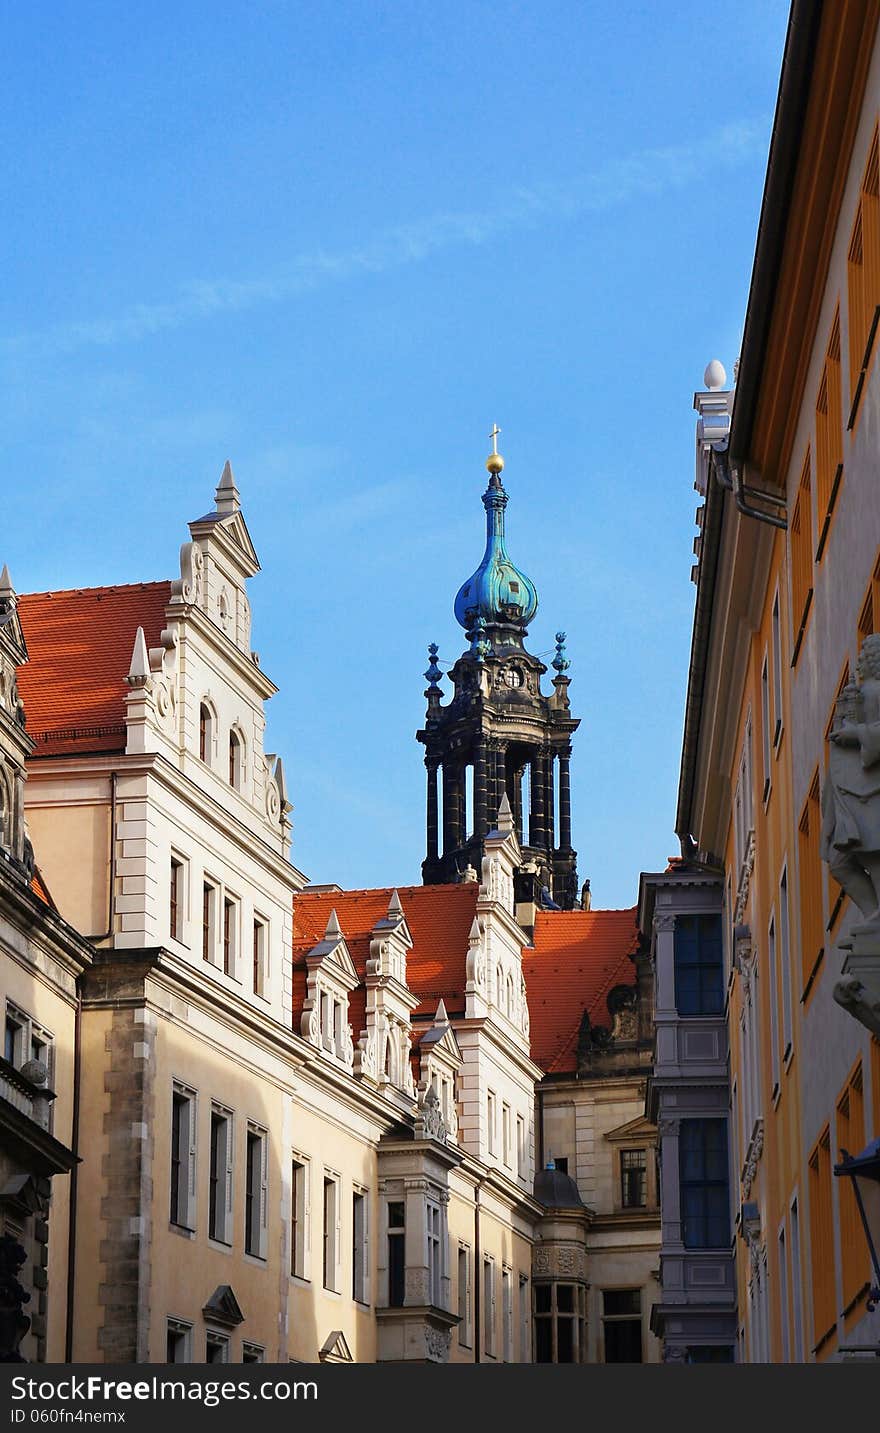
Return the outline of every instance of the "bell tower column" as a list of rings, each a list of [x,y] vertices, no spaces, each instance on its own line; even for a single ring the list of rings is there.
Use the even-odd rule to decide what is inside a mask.
[[[476,839],[482,839],[487,832],[488,798],[487,747],[485,738],[481,737],[476,746],[474,761],[474,823],[473,830]]]
[[[437,785],[439,760],[433,756],[426,756],[425,761],[427,772],[427,818],[426,835],[427,845],[426,854],[429,861],[437,861],[439,854],[438,844],[439,836],[438,792]]]
[[[570,767],[571,747],[561,749],[559,756],[559,792],[560,848],[567,851],[571,848],[571,806],[570,783]]]

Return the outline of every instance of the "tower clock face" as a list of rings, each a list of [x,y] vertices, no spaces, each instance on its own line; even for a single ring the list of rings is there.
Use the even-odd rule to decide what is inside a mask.
[[[522,686],[523,678],[521,672],[515,667],[508,666],[503,668],[500,674],[501,684],[509,688],[518,688]]]

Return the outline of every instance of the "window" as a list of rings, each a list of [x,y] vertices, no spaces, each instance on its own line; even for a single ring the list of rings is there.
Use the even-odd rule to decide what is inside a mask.
[[[819,531],[820,535],[816,556],[817,562],[821,560],[843,472],[843,422],[841,384],[840,315],[838,307],[834,317],[823,371],[816,400],[816,479]]]
[[[306,1259],[308,1244],[309,1193],[310,1165],[308,1161],[295,1156],[292,1160],[291,1200],[291,1274],[302,1279],[308,1278]]]
[[[195,1092],[175,1081],[172,1093],[172,1122],[170,1188],[170,1219],[173,1224],[188,1229],[195,1229],[196,1153],[196,1113],[197,1109]]]
[[[510,1269],[502,1269],[502,1324],[503,1346],[503,1361],[508,1363],[513,1361],[514,1354],[513,1331],[512,1275]]]
[[[810,1229],[812,1277],[814,1352],[827,1343],[836,1330],[835,1266],[831,1171],[830,1131],[827,1125],[819,1138],[808,1160]]]
[[[527,1175],[526,1140],[526,1132],[525,1121],[522,1116],[517,1115],[516,1120],[517,1152],[517,1160],[516,1171],[518,1179],[525,1179]]]
[[[524,1363],[529,1361],[530,1357],[529,1338],[530,1321],[529,1314],[529,1280],[527,1275],[519,1274],[519,1361]]]
[[[802,957],[802,977],[805,990],[810,983],[824,953],[824,926],[822,906],[822,867],[820,857],[820,837],[821,821],[819,775],[817,768],[814,774],[807,798],[800,817],[798,840],[799,866],[798,874],[800,901]]]
[[[189,1363],[192,1357],[191,1346],[192,1325],[187,1322],[169,1317],[167,1321],[166,1348],[166,1363]]]
[[[368,1303],[368,1247],[367,1194],[361,1190],[354,1190],[352,1198],[352,1298],[359,1303]]]
[[[752,737],[751,716],[746,722],[737,783],[734,800],[735,852],[735,868],[738,876],[747,857],[754,828],[753,791]]]
[[[403,1201],[390,1201],[388,1205],[387,1247],[388,1265],[388,1303],[390,1307],[402,1307],[405,1299],[405,1206]]]
[[[491,1157],[496,1153],[496,1097],[493,1091],[488,1091],[487,1098],[487,1136],[488,1152]]]
[[[687,1351],[687,1364],[729,1364],[735,1362],[733,1345],[690,1345]],[[740,1344],[744,1347],[745,1332],[744,1325],[740,1330]]]
[[[686,1248],[724,1248],[730,1244],[727,1131],[725,1119],[695,1119],[681,1120],[679,1145],[680,1165],[680,1183],[683,1243]]]
[[[202,953],[204,961],[214,964],[216,939],[215,928],[217,888],[206,880],[203,884],[202,913]]]
[[[761,675],[761,693],[762,757],[763,761],[762,778],[762,800],[766,802],[770,794],[771,782],[771,748],[772,740],[770,710],[770,695],[768,658],[765,652]]]
[[[878,194],[878,133],[876,128],[870,148],[851,237],[847,264],[850,391],[851,412],[848,426],[855,426],[855,414],[870,360],[875,326],[876,307],[880,299],[880,198]]]
[[[205,1363],[211,1364],[225,1363],[229,1361],[229,1340],[228,1336],[209,1329],[206,1333],[206,1346]]]
[[[553,1162],[555,1169],[567,1175],[569,1171],[569,1162],[568,1157],[555,1156]]]
[[[170,860],[169,921],[170,938],[182,941],[183,935],[184,907],[185,897],[185,868],[183,860],[172,853]]]
[[[676,1007],[680,1016],[719,1015],[723,1010],[723,964],[720,915],[680,915],[676,920],[674,934],[674,962]]]
[[[8,1063],[16,1067],[23,1063],[22,1053],[24,1038],[24,1027],[22,1021],[7,1007],[5,1022],[4,1051],[4,1057]]]
[[[242,1364],[257,1364],[265,1362],[265,1350],[262,1346],[242,1341]]]
[[[44,1065],[50,1088],[54,1071],[54,1036],[38,1024],[26,1012],[7,1000],[4,1033],[4,1058],[11,1064],[19,1069],[30,1060],[38,1060]]]
[[[266,924],[262,919],[255,917],[253,921],[253,940],[252,944],[253,976],[253,990],[255,995],[264,996],[266,980],[266,959],[267,929]]]
[[[502,1103],[502,1152],[504,1164],[509,1167],[512,1161],[511,1148],[511,1111],[509,1105]]]
[[[243,757],[243,744],[240,737],[232,730],[229,737],[229,769],[228,774],[230,783],[236,790],[240,790],[242,785]]]
[[[238,935],[238,902],[232,897],[224,896],[223,905],[223,970],[226,975],[234,977],[236,973],[236,966]]]
[[[800,1247],[799,1212],[798,1201],[796,1197],[790,1207],[791,1223],[791,1251],[793,1331],[794,1358],[796,1362],[803,1362],[804,1353],[801,1296],[801,1270]]]
[[[457,1273],[457,1289],[458,1303],[457,1310],[459,1319],[458,1332],[458,1342],[461,1347],[471,1347],[471,1270],[470,1249],[465,1245],[460,1245],[458,1250]]]
[[[851,1179],[839,1178],[837,1184],[839,1211],[842,1278],[843,1313],[847,1313],[855,1302],[870,1274],[866,1242]],[[839,1159],[860,1153],[866,1143],[862,1067],[860,1059],[837,1103],[836,1116],[837,1151]]]
[[[774,749],[778,746],[783,727],[782,661],[780,606],[780,598],[778,590],[774,598],[772,613],[772,654],[773,676],[773,743]]]
[[[534,1285],[535,1313],[535,1361],[539,1363],[578,1363],[584,1361],[585,1291],[581,1286],[562,1283]]]
[[[210,765],[213,739],[213,718],[209,706],[204,702],[199,705],[199,755],[202,762]]]
[[[337,1274],[339,1234],[339,1177],[325,1170],[323,1182],[323,1228],[322,1232],[323,1246],[323,1287],[330,1291],[338,1292]]]
[[[231,1222],[233,1179],[233,1125],[231,1112],[212,1104],[210,1138],[209,1198],[209,1237],[227,1244],[231,1242]]]
[[[482,1305],[483,1327],[483,1348],[486,1355],[494,1358],[496,1353],[496,1306],[495,1283],[495,1264],[493,1258],[485,1258],[483,1264],[483,1292]]]
[[[621,1186],[621,1203],[623,1208],[642,1208],[646,1206],[647,1198],[647,1151],[643,1149],[629,1150],[625,1149],[620,1152]]]
[[[793,1017],[790,949],[790,930],[787,869],[783,869],[779,889],[779,955],[782,979],[783,1049],[783,1060],[787,1059],[791,1051],[793,1043]]]
[[[778,1253],[780,1288],[780,1315],[782,1354],[782,1362],[787,1363],[791,1362],[790,1341],[789,1300],[789,1275],[785,1231],[784,1225],[778,1232]]]
[[[811,485],[811,455],[809,447],[806,454],[797,496],[790,524],[790,550],[792,593],[792,619],[795,635],[792,667],[796,664],[804,631],[806,626],[813,594],[812,490]]]
[[[777,951],[775,918],[772,918],[768,929],[768,973],[770,1004],[771,1075],[771,1098],[775,1098],[779,1090],[780,1077],[778,1001],[778,984]]]
[[[429,1283],[428,1284],[428,1302],[438,1307],[443,1307],[442,1288],[442,1265],[441,1216],[440,1207],[428,1201],[427,1208],[427,1250]]]
[[[268,1138],[265,1130],[249,1122],[247,1133],[246,1156],[245,1241],[245,1252],[254,1257],[262,1258],[266,1257],[268,1185]]]
[[[603,1334],[605,1363],[642,1363],[641,1289],[603,1290]]]

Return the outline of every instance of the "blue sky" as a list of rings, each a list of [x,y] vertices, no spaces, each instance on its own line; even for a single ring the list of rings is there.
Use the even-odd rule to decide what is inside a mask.
[[[788,9],[787,0],[641,0],[306,4],[280,0],[136,7],[68,0],[40,7],[3,3],[2,114],[6,171],[0,302],[0,406],[5,458],[1,553],[20,591],[173,577],[186,522],[204,512],[228,455],[264,571],[251,583],[255,645],[281,692],[270,704],[267,747],[284,755],[294,808],[293,860],[314,880],[357,886],[417,882],[424,849],[424,768],[414,734],[423,717],[427,641],[451,663],[464,645],[451,600],[482,554],[486,435],[497,420],[507,467],[509,552],[539,587],[530,650],[547,653],[558,626],[568,631],[572,706],[582,720],[572,765],[575,846],[599,907],[633,903],[640,869],[657,869],[677,847],[672,837],[693,600],[693,393],[710,356],[732,367],[741,335]]]

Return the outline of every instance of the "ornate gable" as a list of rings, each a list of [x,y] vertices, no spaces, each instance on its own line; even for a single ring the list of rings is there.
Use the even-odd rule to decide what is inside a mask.
[[[424,1129],[435,1138],[456,1140],[458,1133],[457,1098],[457,1077],[462,1065],[462,1054],[447,1014],[445,1002],[441,999],[438,1005],[433,1024],[421,1037],[418,1047],[419,1062],[418,1109]]]
[[[650,1143],[656,1140],[657,1134],[656,1126],[644,1116],[640,1116],[620,1126],[604,1133],[604,1139],[612,1143],[622,1143],[641,1142]]]
[[[244,1322],[245,1317],[230,1285],[219,1285],[204,1306],[202,1312],[207,1319],[231,1328]]]
[[[392,894],[386,915],[376,923],[371,934],[370,954],[366,964],[366,1010],[365,1027],[358,1042],[357,1073],[391,1094],[402,1096],[409,1105],[415,1095],[410,1059],[411,1014],[420,1002],[407,985],[406,956],[414,945],[396,889]]]
[[[339,924],[337,914],[334,908],[330,913],[324,937],[306,956],[307,976],[306,996],[301,1017],[301,1034],[315,1047],[338,1061],[350,1071],[353,1067],[354,1057],[353,1035],[348,1018],[348,996],[359,983],[358,976]]]

